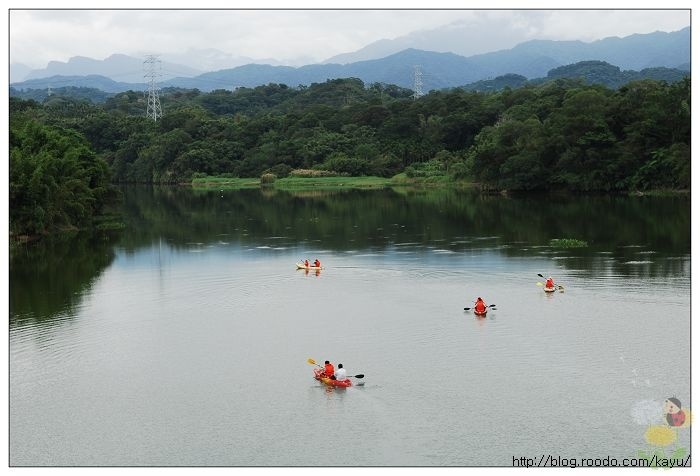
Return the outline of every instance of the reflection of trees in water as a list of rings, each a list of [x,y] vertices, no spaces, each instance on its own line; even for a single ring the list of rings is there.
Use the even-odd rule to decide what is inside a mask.
[[[224,236],[250,245],[267,244],[270,237],[284,237],[289,243],[312,242],[325,249],[338,250],[386,249],[407,242],[444,247],[456,251],[497,247],[505,256],[572,256],[572,260],[562,259],[559,263],[565,267],[596,269],[613,266],[612,271],[624,275],[664,275],[682,272],[687,266],[687,259],[666,260],[665,257],[687,257],[690,252],[690,199],[686,197],[568,196],[532,195],[513,197],[479,194],[472,190],[404,189],[284,192],[262,192],[257,189],[234,191],[193,191],[187,188],[167,187],[130,187],[125,189],[126,231],[121,243],[129,249],[148,245],[162,237],[175,247],[194,242],[217,242]],[[574,238],[587,241],[590,246],[580,249],[552,249],[547,246],[552,238]],[[640,264],[623,264],[632,261],[652,261]],[[638,244],[641,248],[624,248]],[[612,253],[601,257],[600,252]],[[653,254],[639,254],[651,250]]]
[[[21,325],[28,320],[42,320],[51,318],[61,314],[72,314],[72,310],[79,304],[84,294],[114,259],[113,243],[101,234],[80,233],[53,236],[35,243],[13,249],[10,258],[9,286],[10,292],[10,325]]]
[[[237,241],[250,245],[269,244],[273,236],[276,243],[314,243],[315,247],[332,250],[384,250],[402,248],[402,244],[413,243],[417,246],[435,246],[456,251],[491,248],[506,256],[550,258],[558,265],[588,276],[620,275],[644,278],[690,276],[690,200],[686,197],[569,197],[531,196],[514,198],[479,194],[471,191],[391,189],[364,191],[359,190],[261,193],[258,189],[235,191],[193,191],[188,188],[168,187],[155,188],[130,186],[124,189],[124,221],[127,225],[118,241],[130,253],[165,238],[170,246],[186,248],[193,242]],[[44,319],[71,312],[87,290],[114,258],[113,244],[102,237],[84,233],[50,239],[13,250],[10,257],[10,325],[28,319]],[[547,246],[551,238],[575,238],[587,241],[590,247],[575,249],[553,249]]]

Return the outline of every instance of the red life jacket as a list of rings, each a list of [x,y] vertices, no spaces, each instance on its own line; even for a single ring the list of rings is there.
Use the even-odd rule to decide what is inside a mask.
[[[334,374],[334,367],[333,365],[329,363],[330,364],[325,364],[325,373],[328,378]]]
[[[486,306],[483,300],[478,300],[475,305],[475,311],[481,313],[482,313],[486,310]]]
[[[320,267],[321,265],[320,261],[319,260],[315,260],[314,265],[314,267]]]
[[[551,288],[555,286],[553,280],[554,279],[548,278],[546,282],[546,286],[547,288]]]

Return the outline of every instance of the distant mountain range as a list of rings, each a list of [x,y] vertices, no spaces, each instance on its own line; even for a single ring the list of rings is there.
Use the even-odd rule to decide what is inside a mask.
[[[674,67],[683,62],[677,59],[689,55],[690,41],[690,27],[672,33],[662,32],[631,35],[623,38],[611,37],[591,42],[573,41],[536,40],[510,43],[520,32],[511,25],[509,35],[500,35],[500,29],[494,29],[494,23],[489,21],[479,22],[464,24],[457,22],[438,29],[414,32],[392,40],[380,40],[370,44],[355,52],[337,55],[323,62],[324,64],[335,63],[345,64],[382,58],[410,48],[440,52],[448,51],[468,58],[480,55],[503,57],[505,50],[511,50],[516,55],[526,55],[530,57],[543,57],[543,61],[551,62],[562,65],[593,59],[605,61],[619,66],[624,69],[640,69],[656,66]],[[527,11],[522,11],[520,15],[527,15]]]
[[[160,82],[161,87],[195,88],[205,91],[243,87],[254,87],[262,84],[279,83],[294,87],[344,77],[357,77],[367,84],[378,82],[414,89],[415,67],[419,66],[424,91],[461,86],[509,74],[519,75],[529,79],[545,77],[552,69],[588,60],[604,61],[625,70],[640,70],[659,67],[690,69],[690,28],[670,33],[658,32],[621,38],[609,38],[592,42],[535,40],[522,43],[510,49],[466,57],[455,54],[409,49],[381,58],[344,64],[315,64],[298,67],[250,64],[189,77],[185,74]],[[32,79],[12,84],[17,90],[55,88],[60,86],[91,87],[110,92],[145,89],[144,81],[124,80],[138,66],[142,78],[142,61],[122,55],[112,55],[109,60],[111,74],[68,74],[70,65],[81,65],[82,69],[96,67],[96,60],[72,58],[68,63],[50,64],[49,70],[65,69],[66,73],[49,77]],[[183,70],[184,66],[163,63],[163,69],[167,71]],[[35,71],[30,74],[35,77],[41,74]]]
[[[43,69],[32,70],[25,74],[24,81],[28,80],[61,76],[81,76],[98,75],[107,77],[116,81],[131,82],[144,82],[144,60],[121,54],[114,54],[103,60],[98,60],[80,56],[70,58],[68,62],[52,61]],[[162,61],[158,72],[164,80],[182,76],[196,76],[203,73],[203,71],[179,64]]]
[[[346,64],[383,58],[407,49],[415,49],[439,52],[449,52],[466,57],[511,48],[531,37],[530,28],[541,18],[542,12],[533,12],[525,10],[504,12],[496,12],[473,11],[471,18],[458,20],[436,28],[415,31],[393,39],[382,39],[369,44],[359,50],[334,56],[322,62],[324,64]]]
[[[546,77],[530,79],[518,74],[508,74],[487,80],[481,80],[460,87],[464,90],[482,92],[493,92],[502,90],[507,87],[513,89],[525,86],[542,84],[548,81],[558,79],[577,79],[589,84],[598,84],[613,88],[619,88],[631,81],[645,79],[660,80],[672,83],[679,81],[690,74],[688,70],[660,67],[644,69],[640,71],[627,70],[623,71],[618,67],[605,62],[597,61],[585,61],[570,65],[562,66],[549,71]],[[58,95],[87,100],[96,103],[100,103],[105,101],[116,93],[122,91],[127,85],[123,83],[117,83],[107,78],[98,76],[72,78],[88,86],[77,87],[71,86],[54,86],[52,92]],[[20,91],[10,87],[10,95],[42,102],[47,98],[49,92],[45,89],[25,89]]]

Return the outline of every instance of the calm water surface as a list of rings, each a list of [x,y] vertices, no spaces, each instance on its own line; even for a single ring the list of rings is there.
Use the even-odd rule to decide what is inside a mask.
[[[671,395],[690,405],[690,200],[682,198],[519,198],[485,197],[464,192],[355,191],[343,193],[207,192],[133,187],[124,190],[125,230],[117,236],[76,236],[18,250],[10,261],[10,464],[17,466],[170,466],[329,466],[511,466],[515,457],[549,454],[569,458],[629,458],[652,449],[643,436],[650,423],[661,423],[661,413],[640,417],[638,407],[659,405]],[[350,375],[365,373],[364,385],[330,391],[313,380],[309,358],[343,363]],[[497,306],[483,320],[464,310],[478,295]],[[548,245],[553,237],[588,240],[587,249],[560,249]],[[296,271],[294,262],[318,257],[326,268],[319,273]],[[552,275],[565,291],[545,295],[536,274]],[[678,429],[677,441],[663,451],[689,447],[689,429]]]

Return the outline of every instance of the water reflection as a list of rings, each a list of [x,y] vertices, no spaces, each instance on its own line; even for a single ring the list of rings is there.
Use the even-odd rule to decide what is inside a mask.
[[[687,272],[690,244],[690,201],[688,197],[559,197],[555,200],[531,196],[512,198],[480,194],[467,190],[396,191],[391,189],[367,191],[353,190],[338,192],[264,193],[258,190],[211,192],[174,188],[130,187],[125,193],[130,233],[123,244],[127,247],[139,247],[163,235],[172,246],[184,246],[188,243],[237,240],[252,246],[283,249],[304,244],[323,250],[404,253],[427,249],[438,258],[473,249],[494,250],[508,257],[547,256],[569,269],[579,268],[593,274],[603,271],[626,275],[677,275]],[[587,248],[561,250],[548,245],[554,238],[574,238],[589,242]]]
[[[45,320],[57,316],[70,316],[74,314],[73,310],[81,301],[99,275],[111,264],[115,257],[112,238],[100,234],[81,233],[75,234],[53,236],[39,243],[18,247],[10,255],[10,326],[18,325]]]
[[[383,261],[398,259],[417,263],[411,272],[424,279],[433,279],[435,272],[442,276],[463,259],[473,256],[473,263],[486,269],[495,266],[522,267],[524,258],[549,258],[554,272],[596,280],[604,287],[605,279],[623,276],[642,280],[662,279],[671,283],[690,279],[690,201],[688,197],[508,197],[479,194],[468,190],[347,190],[339,192],[318,191],[295,193],[265,190],[217,191],[194,191],[188,188],[131,186],[124,188],[124,220],[126,227],[116,243],[128,257],[152,245],[201,254],[210,248],[238,246],[258,252],[276,253],[301,248],[321,257],[343,253],[358,260]],[[70,313],[90,286],[113,261],[115,243],[100,236],[82,234],[63,239],[57,238],[13,251],[10,263],[10,325],[26,319],[43,319]],[[574,238],[588,242],[588,248],[556,249],[548,244],[554,238]],[[304,276],[320,277],[320,270],[304,270]],[[436,265],[421,269],[424,262]],[[393,272],[387,265],[384,272]]]
[[[319,269],[315,270],[314,269],[312,273],[309,269],[303,269],[304,275],[307,276],[311,273],[314,276],[320,276],[321,272],[321,270]],[[300,271],[302,269],[297,269],[297,271]]]

